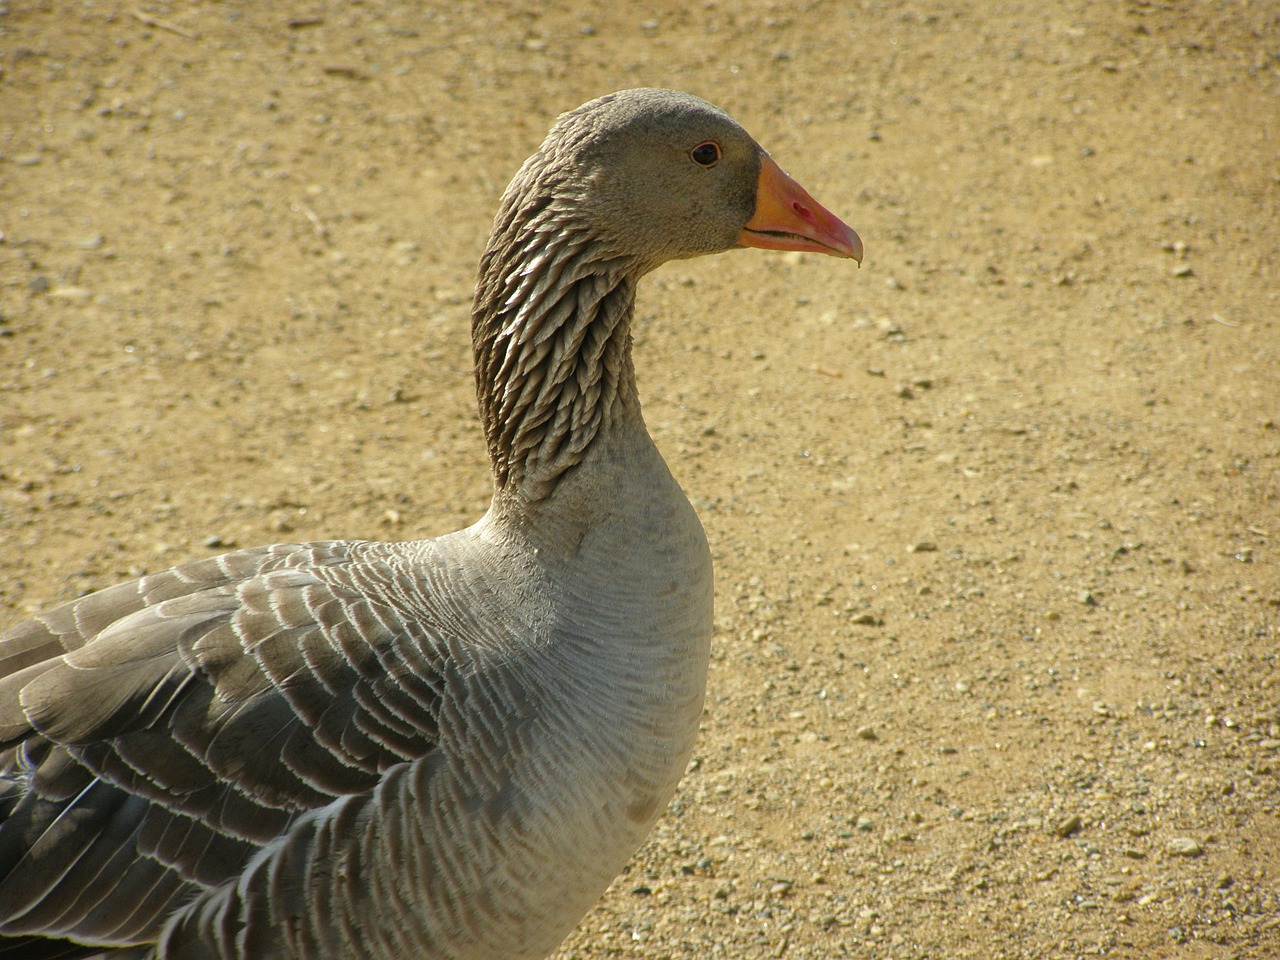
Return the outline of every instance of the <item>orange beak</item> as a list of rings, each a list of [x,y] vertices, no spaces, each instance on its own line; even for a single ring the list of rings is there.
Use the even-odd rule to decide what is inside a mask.
[[[738,237],[738,246],[791,251],[805,251],[855,259],[860,264],[863,257],[863,243],[855,231],[811,197],[803,187],[784,172],[773,159],[764,154],[758,181],[755,212]]]

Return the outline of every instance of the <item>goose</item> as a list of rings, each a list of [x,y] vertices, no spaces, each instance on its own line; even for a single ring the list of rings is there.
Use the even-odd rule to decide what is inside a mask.
[[[712,565],[704,529],[645,428],[635,383],[630,332],[637,281],[664,262],[746,246],[863,259],[859,235],[812,198],[725,112],[689,94],[644,88],[607,95],[562,115],[505,191],[479,269],[471,319],[478,404],[495,481],[491,507],[475,525],[439,538],[406,542],[327,541],[277,544],[193,561],[67,602],[6,631],[0,647],[0,957],[189,960],[535,960],[552,952],[622,869],[670,800],[690,758],[702,711],[712,625]]]

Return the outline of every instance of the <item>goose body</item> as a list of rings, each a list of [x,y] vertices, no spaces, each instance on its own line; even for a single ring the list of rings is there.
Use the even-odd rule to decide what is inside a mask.
[[[37,960],[96,956],[169,960],[409,960],[534,960],[553,950],[624,865],[669,801],[692,751],[701,712],[711,631],[712,569],[704,531],[645,429],[635,389],[629,331],[636,281],[662,261],[748,245],[862,257],[857,235],[813,201],[724,113],[688,95],[645,89],[614,94],[565,115],[508,188],[482,263],[472,317],[478,394],[496,482],[492,507],[474,526],[435,540],[389,543],[340,541],[275,545],[193,562],[75,600],[0,634],[0,818],[0,956]]]

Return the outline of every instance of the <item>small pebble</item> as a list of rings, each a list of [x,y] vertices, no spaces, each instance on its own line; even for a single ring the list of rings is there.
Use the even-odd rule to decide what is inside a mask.
[[[859,739],[870,741],[878,740],[878,735],[872,726],[862,726],[857,729],[856,734]]]
[[[74,303],[84,303],[92,299],[92,291],[81,287],[70,286],[54,289],[48,293],[48,297]]]
[[[1170,839],[1165,847],[1169,854],[1174,856],[1195,857],[1201,855],[1203,848],[1197,841],[1191,838],[1181,837]]]
[[[1080,831],[1083,825],[1082,821],[1079,815],[1073,815],[1060,822],[1055,829],[1055,833],[1060,837],[1064,838],[1069,837]]]

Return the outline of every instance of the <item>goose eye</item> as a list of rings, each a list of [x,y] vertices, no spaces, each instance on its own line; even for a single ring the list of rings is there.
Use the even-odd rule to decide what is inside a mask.
[[[720,146],[713,141],[706,141],[693,148],[690,155],[693,160],[700,165],[708,168],[712,167],[720,160],[721,154]]]

